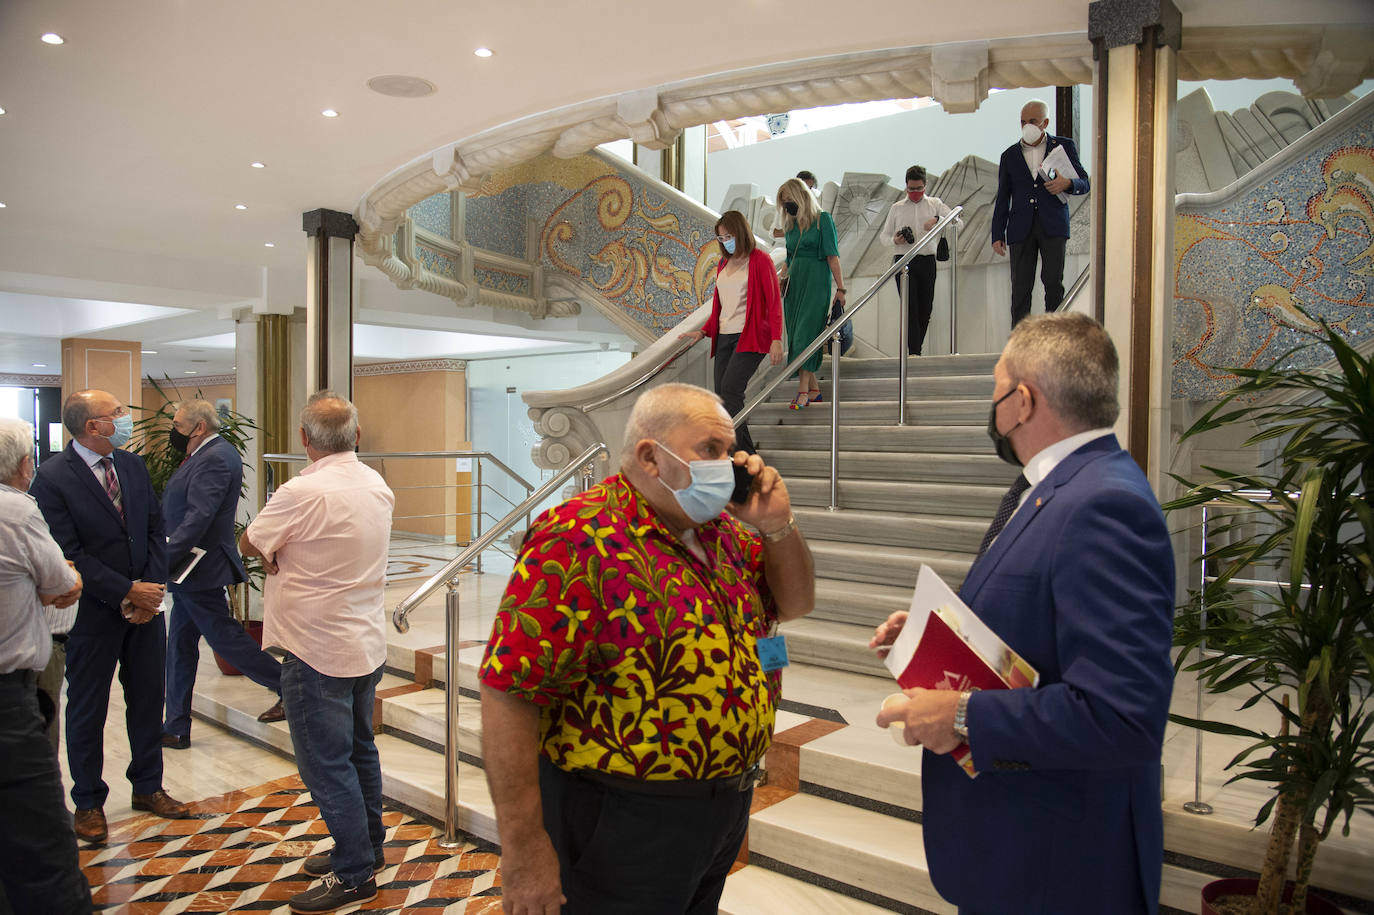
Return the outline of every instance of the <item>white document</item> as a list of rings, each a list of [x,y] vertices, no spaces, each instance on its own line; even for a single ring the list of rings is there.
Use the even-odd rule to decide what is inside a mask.
[[[189,574],[195,567],[206,552],[204,549],[197,547],[191,547],[189,558],[185,560],[179,569],[173,570],[174,576],[169,579],[172,583],[183,584]]]
[[[1040,174],[1048,179],[1050,169],[1054,169],[1058,176],[1072,180],[1076,180],[1080,177],[1070,160],[1063,145],[1058,145],[1046,155],[1039,169]],[[1068,192],[1062,192],[1056,195],[1061,202],[1068,203]]]

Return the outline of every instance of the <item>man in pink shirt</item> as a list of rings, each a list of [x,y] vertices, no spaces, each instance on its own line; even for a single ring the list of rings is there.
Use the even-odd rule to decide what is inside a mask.
[[[378,473],[359,462],[354,452],[360,438],[356,406],[329,390],[312,395],[302,413],[300,434],[311,465],[278,489],[239,540],[244,555],[261,557],[266,570],[264,644],[286,651],[281,671],[282,698],[300,773],[334,839],[334,851],[309,857],[304,871],[322,879],[290,900],[293,913],[327,912],[376,897],[375,873],[384,865],[380,764],[371,727],[374,697],[386,655],[384,581],[394,497]]]

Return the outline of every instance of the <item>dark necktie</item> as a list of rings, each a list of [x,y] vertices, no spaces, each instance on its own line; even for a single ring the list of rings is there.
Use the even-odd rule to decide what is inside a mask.
[[[982,556],[1000,533],[1019,505],[1020,497],[1030,486],[1029,481],[1022,473],[1015,480],[1001,501],[994,519],[984,537],[977,556]]]
[[[101,458],[100,462],[104,471],[105,488],[121,519],[125,518],[120,485],[111,459],[109,456]]]

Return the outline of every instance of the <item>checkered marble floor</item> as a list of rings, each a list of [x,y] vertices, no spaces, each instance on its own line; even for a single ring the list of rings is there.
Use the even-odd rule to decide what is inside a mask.
[[[288,900],[313,882],[302,870],[306,856],[332,848],[325,825],[298,777],[293,776],[190,804],[191,818],[171,821],[144,815],[110,824],[108,842],[102,846],[81,847],[80,862],[91,885],[96,910],[141,915],[201,912],[288,912]],[[386,868],[377,875],[378,896],[366,904],[339,910],[463,915],[499,915],[501,908],[497,849],[482,842],[468,842],[458,851],[439,847],[440,831],[397,810],[384,811]]]

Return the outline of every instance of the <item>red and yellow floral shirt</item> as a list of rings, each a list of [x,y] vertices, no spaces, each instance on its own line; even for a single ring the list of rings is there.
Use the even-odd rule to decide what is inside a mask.
[[[542,514],[527,535],[498,612],[478,676],[486,686],[518,695],[541,706],[542,753],[564,770],[591,769],[643,779],[712,779],[739,773],[761,760],[771,741],[779,677],[761,670],[755,645],[777,615],[764,579],[761,541],[727,515],[695,529],[707,559],[704,564],[660,522],[653,509],[620,474]]]

